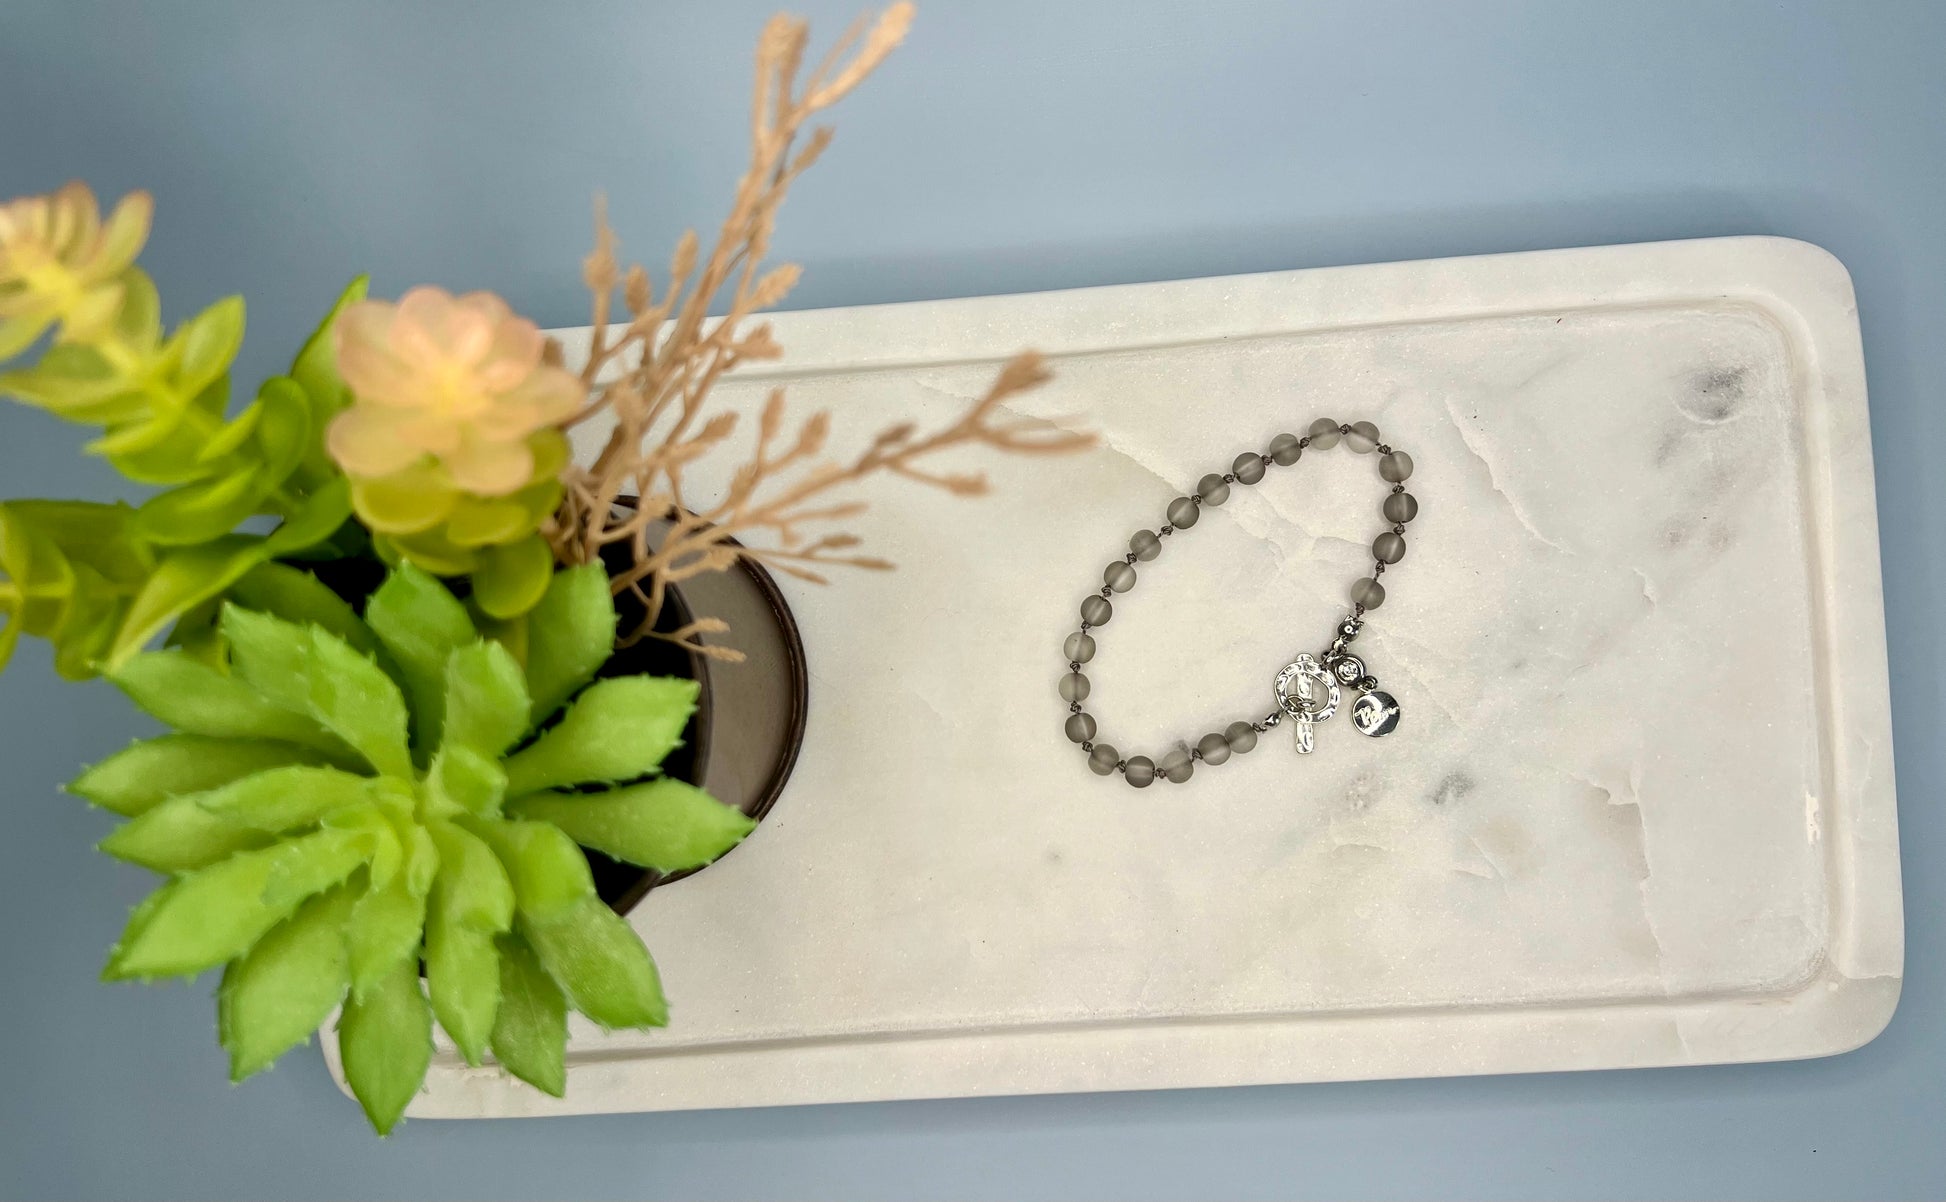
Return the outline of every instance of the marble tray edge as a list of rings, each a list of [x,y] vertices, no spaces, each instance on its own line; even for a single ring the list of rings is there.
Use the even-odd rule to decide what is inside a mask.
[[[904,1098],[1131,1089],[1753,1061],[1834,1055],[1870,1042],[1892,1019],[1902,975],[1903,937],[1882,593],[1863,358],[1849,273],[1824,249],[1788,238],[1740,237],[1373,265],[775,314],[778,337],[808,350],[768,376],[998,358],[1028,341],[1056,355],[1224,337],[1633,305],[1736,304],[1756,309],[1785,334],[1801,399],[1805,478],[1819,519],[1811,524],[1832,766],[1823,805],[1833,904],[1824,963],[1794,991],[1684,1003],[1406,1014],[1313,1015],[848,1040],[721,1045],[648,1053],[570,1048],[573,1084],[568,1099],[547,1099],[489,1068],[473,1069],[442,1055],[410,1114],[433,1118],[702,1108]],[[1055,313],[1098,315],[1111,337],[1048,337]],[[1189,321],[1157,324],[1138,300],[1166,289]],[[572,355],[589,330],[558,331]],[[342,1068],[328,1039],[324,1054],[342,1088]],[[1077,1035],[1094,1046],[1072,1056]]]

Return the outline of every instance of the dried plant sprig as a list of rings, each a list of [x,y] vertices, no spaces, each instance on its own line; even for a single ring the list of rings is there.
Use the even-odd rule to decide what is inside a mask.
[[[621,265],[603,204],[595,207],[595,244],[582,269],[592,296],[593,337],[580,375],[590,398],[569,426],[609,413],[615,427],[592,465],[568,469],[564,502],[548,537],[562,563],[590,563],[606,545],[627,544],[635,563],[612,577],[613,590],[639,599],[646,614],[622,643],[655,636],[724,659],[742,658],[734,650],[702,642],[698,636],[725,632],[720,620],[708,619],[665,634],[653,630],[670,586],[747,558],[806,581],[824,583],[819,566],[889,569],[889,561],[853,551],[861,542],[855,534],[805,530],[857,516],[867,503],[829,495],[873,476],[895,476],[969,497],[988,490],[984,475],[937,470],[934,457],[958,447],[981,446],[1003,453],[1059,453],[1091,446],[1093,437],[1004,416],[1005,402],[1049,377],[1041,357],[1029,351],[1008,362],[986,392],[949,424],[927,434],[908,422],[881,431],[850,461],[821,459],[830,431],[829,413],[810,415],[786,438],[783,393],[774,390],[760,417],[753,451],[715,500],[694,502],[684,488],[687,468],[731,439],[738,426],[736,413],[704,413],[712,387],[728,372],[744,362],[778,359],[782,352],[767,323],[746,324],[751,315],[784,299],[800,279],[796,264],[765,265],[778,210],[791,185],[830,145],[830,128],[804,129],[811,118],[855,89],[904,40],[913,6],[898,2],[871,23],[854,26],[800,83],[809,26],[783,14],[768,22],[758,42],[750,157],[728,214],[706,256],[693,230],[678,241],[660,297],[646,268]],[[728,307],[716,318],[708,312],[720,300]],[[628,320],[615,320],[617,295]],[[746,543],[753,534],[774,547]]]

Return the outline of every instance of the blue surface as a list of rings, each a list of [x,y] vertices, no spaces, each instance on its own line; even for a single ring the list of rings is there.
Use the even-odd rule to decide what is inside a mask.
[[[1946,891],[1940,684],[1946,355],[1946,5],[1927,3],[1291,3],[931,2],[906,49],[839,114],[840,141],[788,207],[778,250],[808,266],[795,305],[847,304],[1481,252],[1738,233],[1784,234],[1828,246],[1855,274],[1869,359],[1891,643],[1909,946],[1904,1003],[1886,1034],[1858,1053],[1822,1062],[1686,1070],[456,1124],[416,1122],[380,1144],[308,1051],[241,1088],[225,1084],[206,984],[150,989],[96,984],[98,961],[146,879],[90,851],[108,822],[54,791],[73,768],[143,728],[108,687],[57,687],[37,646],[0,681],[0,756],[9,784],[0,869],[0,1194],[34,1197],[601,1197],[1938,1196],[1946,1192]],[[714,223],[743,154],[746,65],[766,4],[97,3],[11,0],[0,9],[0,197],[85,178],[106,194],[152,188],[161,219],[147,259],[174,318],[234,290],[252,306],[243,376],[275,370],[347,276],[369,266],[385,295],[422,281],[498,290],[545,325],[586,321],[577,279],[590,193],[603,188],[627,246],[658,262],[683,225]],[[78,432],[15,407],[0,413],[0,493],[108,496],[115,478],[74,456]],[[852,15],[851,1],[801,3],[828,37]]]

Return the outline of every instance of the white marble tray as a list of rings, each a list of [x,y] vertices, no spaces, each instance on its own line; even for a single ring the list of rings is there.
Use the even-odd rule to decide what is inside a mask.
[[[976,503],[888,485],[859,531],[902,570],[789,589],[811,654],[813,716],[801,766],[770,820],[726,862],[655,895],[634,917],[659,959],[675,1012],[666,1032],[572,1035],[569,1096],[558,1102],[441,1052],[414,1116],[494,1116],[1687,1064],[1822,1056],[1858,1046],[1885,1027],[1901,988],[1902,917],[1871,449],[1854,293],[1840,263],[1802,242],[1747,238],[1334,269],[779,316],[786,368],[742,375],[721,395],[744,406],[781,381],[803,413],[827,405],[855,438],[898,416],[944,417],[1024,344],[1051,352],[1059,379],[1019,407],[1103,430],[1107,448],[1081,459],[993,464],[996,496]],[[1104,564],[1203,473],[1320,415],[1372,421],[1415,456],[1422,512],[1360,647],[1406,712],[1394,737],[1368,741],[1334,721],[1302,761],[1282,735],[1183,786],[1137,790],[1091,775],[1061,732],[1059,643]],[[1320,646],[1373,533],[1381,489],[1369,460],[1331,451],[1245,490],[1149,566],[1101,636],[1090,707],[1125,754],[1267,712],[1271,675],[1295,652]]]

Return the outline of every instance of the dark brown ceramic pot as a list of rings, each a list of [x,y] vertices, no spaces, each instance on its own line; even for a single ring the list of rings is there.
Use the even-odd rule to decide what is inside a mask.
[[[662,640],[645,639],[618,651],[602,670],[601,676],[649,674],[695,679],[701,686],[697,709],[684,734],[684,744],[662,766],[667,774],[700,786],[717,799],[762,822],[782,793],[802,747],[808,711],[808,674],[803,643],[791,612],[773,576],[758,563],[741,559],[731,569],[694,576],[669,590],[655,628],[668,633],[702,616],[724,619],[731,633],[715,637],[745,654],[742,663],[721,662]],[[587,853],[599,892],[618,913],[627,913],[652,890],[702,870],[663,874],[618,862],[590,849]],[[617,602],[620,630],[632,630],[641,620],[642,604],[626,593]],[[610,565],[611,573],[629,563],[625,547]]]

